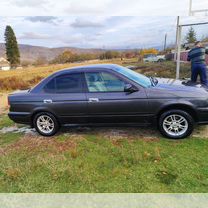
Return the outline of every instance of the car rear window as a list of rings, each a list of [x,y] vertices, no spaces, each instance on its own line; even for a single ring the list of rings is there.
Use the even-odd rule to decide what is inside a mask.
[[[65,74],[67,75],[63,75],[56,77],[47,83],[43,89],[44,89],[44,92],[49,93],[79,93],[83,91],[82,86],[82,75],[80,74]]]
[[[82,92],[82,81],[81,74],[71,74],[67,75],[63,75],[56,78],[56,93],[78,93]]]
[[[44,88],[44,92],[49,93],[55,93],[55,79],[53,79],[47,83]]]

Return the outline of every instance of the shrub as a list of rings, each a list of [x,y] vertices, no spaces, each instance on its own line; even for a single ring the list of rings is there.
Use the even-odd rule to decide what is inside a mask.
[[[11,77],[1,78],[0,81],[0,89],[3,90],[14,90],[19,89],[21,90],[28,89],[32,86],[33,86],[39,82],[42,78],[43,77],[37,76],[29,80],[23,80],[19,78],[15,77]]]

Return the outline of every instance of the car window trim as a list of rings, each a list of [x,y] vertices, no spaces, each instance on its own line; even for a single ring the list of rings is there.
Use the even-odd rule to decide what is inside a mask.
[[[44,86],[43,85],[42,91],[47,94],[72,94],[85,93],[84,84],[84,72],[66,72],[68,73],[60,74],[56,76],[51,77],[51,80],[50,78]],[[57,79],[59,77],[70,75],[74,75],[75,74],[80,74],[81,76],[81,92],[64,92],[66,93],[62,92],[62,93],[57,92],[56,78]],[[51,81],[53,80],[54,78],[55,84],[55,88],[54,92],[50,93],[44,91],[45,86]]]
[[[129,78],[125,79],[124,76],[120,76],[116,73],[114,73],[114,72],[110,70],[100,69],[92,69],[94,70],[84,71],[84,80],[86,88],[86,93],[124,93],[124,91],[104,91],[90,92],[87,84],[86,75],[85,77],[86,73],[101,73],[103,72],[108,73],[115,76],[128,84],[131,84],[135,87],[138,88],[138,87],[131,83],[130,82],[132,81],[128,79]]]

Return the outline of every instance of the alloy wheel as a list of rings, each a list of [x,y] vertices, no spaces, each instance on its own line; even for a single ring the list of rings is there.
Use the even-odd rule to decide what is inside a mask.
[[[50,134],[54,129],[54,122],[52,118],[50,116],[46,115],[42,115],[38,117],[36,122],[37,124],[37,126],[39,130],[40,131],[45,134]]]
[[[168,116],[163,120],[163,128],[168,135],[173,136],[180,136],[184,134],[185,134],[189,127],[187,119],[181,115],[177,114],[173,114]]]

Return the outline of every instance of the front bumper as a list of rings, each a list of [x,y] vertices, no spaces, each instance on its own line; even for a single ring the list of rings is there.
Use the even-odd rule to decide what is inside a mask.
[[[198,122],[196,123],[201,124],[208,124],[208,107],[204,108],[198,108],[197,111]]]
[[[31,114],[27,112],[9,112],[8,114],[9,118],[15,122],[16,123],[27,124],[31,124],[32,120],[31,118]]]

